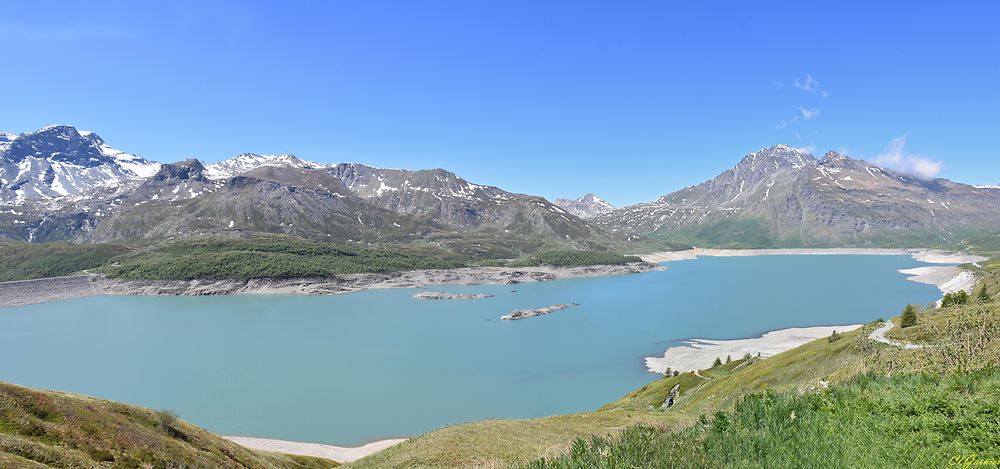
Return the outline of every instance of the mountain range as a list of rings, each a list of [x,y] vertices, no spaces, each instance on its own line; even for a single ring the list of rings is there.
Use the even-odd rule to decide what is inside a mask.
[[[0,156],[0,237],[28,241],[111,242],[146,243],[186,236],[212,234],[279,233],[308,238],[367,244],[382,243],[424,242],[451,247],[468,255],[515,255],[549,245],[584,249],[603,248],[612,236],[541,197],[509,192],[496,187],[474,184],[444,169],[411,171],[379,168],[353,163],[330,165],[306,161],[291,155],[265,155],[246,153],[208,166],[195,159],[161,165],[112,148],[95,134],[66,126],[52,126],[17,136],[4,132]]]
[[[184,236],[278,233],[313,239],[366,244],[423,243],[477,256],[515,256],[547,247],[603,250],[629,240],[646,239],[701,245],[761,247],[827,245],[940,245],[955,242],[966,236],[1000,231],[1000,189],[960,184],[943,179],[921,179],[832,152],[819,159],[803,150],[780,144],[746,155],[736,166],[703,183],[667,194],[652,202],[617,208],[593,194],[553,203],[541,197],[509,192],[494,186],[474,184],[445,169],[413,170],[379,168],[356,163],[320,164],[289,155],[242,154],[208,166],[194,159],[164,165],[111,147],[95,133],[60,124],[20,135],[0,132],[0,237],[33,242],[49,241],[155,243]]]

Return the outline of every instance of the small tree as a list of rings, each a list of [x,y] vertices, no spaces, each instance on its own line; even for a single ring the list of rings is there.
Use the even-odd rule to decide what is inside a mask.
[[[977,297],[979,302],[984,304],[990,302],[991,298],[986,285],[984,284],[980,289]]]
[[[917,324],[917,313],[916,308],[911,304],[907,304],[902,313],[901,322],[900,326],[904,328],[914,326]]]
[[[664,377],[668,377],[673,376],[672,371],[673,370],[669,367],[668,367],[663,374]]]
[[[969,303],[970,297],[968,293],[963,290],[959,290],[959,291],[951,293],[946,294],[942,300],[942,307],[946,307],[954,305],[965,305]]]
[[[731,360],[731,355],[727,355],[727,357],[725,363],[727,364],[731,363],[732,359]]]
[[[831,343],[841,339],[841,335],[835,330],[833,330],[827,341]]]
[[[678,370],[674,370],[673,372],[673,376],[675,377],[679,376],[680,372]]]
[[[720,357],[716,357],[714,361],[712,366],[713,368],[721,365],[722,363]]]

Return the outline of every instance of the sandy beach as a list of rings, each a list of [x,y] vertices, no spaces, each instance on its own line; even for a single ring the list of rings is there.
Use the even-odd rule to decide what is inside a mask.
[[[710,368],[716,357],[725,360],[727,356],[737,359],[747,354],[755,356],[759,353],[763,357],[768,357],[799,346],[817,339],[830,336],[833,331],[844,333],[858,328],[862,325],[847,325],[843,326],[828,326],[785,329],[769,332],[758,338],[727,340],[695,339],[687,341],[685,345],[668,348],[662,357],[645,357],[645,364],[650,371],[662,374],[668,367],[682,372]]]
[[[320,457],[342,463],[352,462],[407,440],[405,439],[393,439],[381,440],[357,447],[341,447],[323,444],[296,442],[271,439],[231,436],[223,436],[227,439],[247,448],[259,450],[306,456]]]
[[[884,248],[801,248],[779,249],[726,249],[694,248],[689,250],[660,252],[640,255],[643,260],[657,263],[673,261],[694,259],[701,256],[732,257],[774,255],[908,255],[919,261],[930,263],[945,264],[954,264],[975,263],[985,261],[986,257],[962,253],[923,249],[906,248],[902,249]]]

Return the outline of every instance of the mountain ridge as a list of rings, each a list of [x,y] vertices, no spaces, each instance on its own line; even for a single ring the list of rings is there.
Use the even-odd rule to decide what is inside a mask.
[[[925,180],[886,169],[875,164],[830,151],[821,160],[804,150],[785,145],[776,145],[747,154],[735,165],[709,180],[664,195],[651,202],[628,206],[597,216],[595,223],[607,230],[710,245],[756,247],[842,245],[885,246],[912,243],[920,245],[954,242],[969,233],[1000,230],[1000,198],[995,192],[943,179]]]

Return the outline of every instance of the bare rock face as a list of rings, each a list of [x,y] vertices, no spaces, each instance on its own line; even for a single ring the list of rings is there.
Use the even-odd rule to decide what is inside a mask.
[[[778,144],[747,155],[735,166],[710,180],[663,196],[652,202],[617,209],[598,216],[594,221],[606,230],[647,235],[708,245],[737,245],[757,247],[792,246],[853,246],[922,245],[966,239],[967,236],[1000,230],[1000,191],[957,183],[944,179],[928,180],[887,170],[871,163],[830,152],[819,160],[804,150]]]

